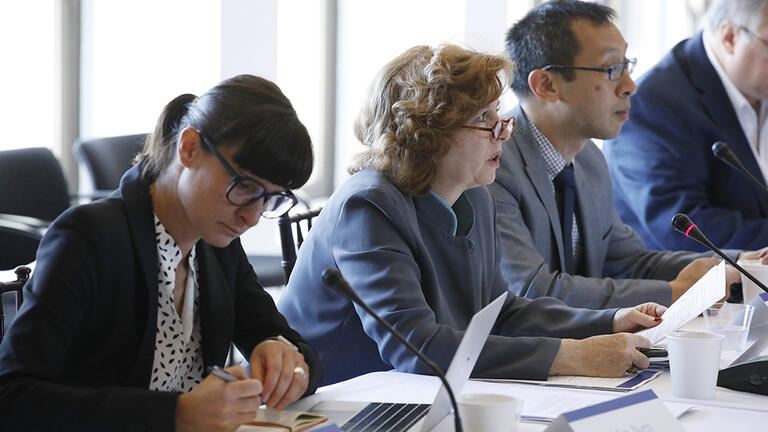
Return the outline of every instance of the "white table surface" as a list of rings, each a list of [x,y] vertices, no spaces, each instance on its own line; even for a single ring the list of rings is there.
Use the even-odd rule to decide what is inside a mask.
[[[652,389],[662,401],[693,406],[693,410],[680,418],[681,423],[687,431],[743,432],[768,430],[768,396],[746,393],[717,387],[714,400],[681,399],[673,396],[669,371],[666,371],[634,392]],[[290,409],[307,410],[320,401],[367,401],[390,402],[431,403],[440,385],[438,377],[391,372],[371,373],[329,386],[321,387],[316,394],[295,403]],[[591,399],[595,403],[629,394],[624,392],[560,388],[517,383],[493,383],[470,380],[461,393],[496,393],[510,395],[521,398],[532,407],[552,397]],[[546,429],[546,424],[522,422],[519,426],[518,431],[540,431]],[[452,419],[447,419],[435,428],[436,432],[452,431]],[[703,322],[700,318],[685,326],[685,330],[697,330],[703,328]],[[721,364],[725,368],[739,353],[724,353]]]

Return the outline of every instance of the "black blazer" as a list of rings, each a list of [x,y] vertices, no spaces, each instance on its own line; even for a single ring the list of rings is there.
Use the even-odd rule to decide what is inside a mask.
[[[40,245],[34,275],[25,288],[25,302],[0,347],[0,430],[173,430],[177,393],[148,391],[153,359],[157,318],[157,295],[158,263],[149,183],[141,181],[139,167],[133,167],[122,179],[120,189],[110,198],[70,209],[54,222]],[[320,364],[313,350],[288,324],[257,280],[238,239],[225,248],[215,248],[201,240],[196,245],[199,263],[200,312],[204,366],[224,365],[231,340],[247,358],[254,347],[267,338],[282,334],[300,348],[310,369],[309,393],[314,392],[321,378]]]

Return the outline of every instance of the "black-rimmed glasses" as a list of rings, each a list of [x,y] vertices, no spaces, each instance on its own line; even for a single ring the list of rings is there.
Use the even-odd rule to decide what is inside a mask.
[[[515,123],[515,118],[511,117],[505,120],[499,120],[491,127],[484,127],[469,125],[462,125],[461,128],[467,128],[471,129],[491,132],[494,139],[498,139],[502,135],[503,130],[507,129],[510,133],[513,131]]]
[[[233,181],[227,189],[226,194],[227,200],[232,204],[239,207],[244,207],[256,202],[264,197],[264,211],[261,215],[266,218],[276,218],[284,214],[297,204],[297,199],[290,191],[268,192],[262,183],[255,179],[238,174],[235,170],[207,139],[199,130],[198,133],[202,141],[211,152],[220,162],[231,176]]]
[[[601,72],[608,74],[608,79],[612,81],[618,81],[621,77],[625,69],[630,75],[636,65],[637,59],[635,58],[625,60],[622,62],[616,63],[604,68],[594,67],[569,66],[567,65],[547,65],[541,68],[541,70],[565,69],[576,70],[581,70]]]
[[[768,41],[765,40],[760,37],[755,33],[746,27],[739,24],[738,28],[751,36],[755,39],[763,44],[763,46],[768,47]]]

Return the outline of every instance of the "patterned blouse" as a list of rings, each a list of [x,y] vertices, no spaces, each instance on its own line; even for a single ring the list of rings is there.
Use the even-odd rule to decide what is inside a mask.
[[[149,386],[149,390],[189,392],[202,381],[203,367],[199,310],[198,270],[195,247],[190,250],[188,261],[189,271],[187,275],[184,302],[180,317],[177,312],[174,303],[173,291],[175,284],[176,270],[182,258],[179,247],[155,214],[154,218],[158,259],[158,309],[155,348],[152,372]]]

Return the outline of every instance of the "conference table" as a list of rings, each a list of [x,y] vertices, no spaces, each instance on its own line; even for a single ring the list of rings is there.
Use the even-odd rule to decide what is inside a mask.
[[[739,431],[768,431],[768,396],[753,394],[717,387],[714,400],[681,399],[673,396],[670,372],[666,368],[659,376],[632,392],[619,392],[600,390],[564,388],[511,382],[502,383],[471,380],[467,383],[461,393],[489,393],[510,395],[523,399],[524,403],[523,413],[545,405],[552,408],[559,404],[565,408],[576,402],[598,403],[628,394],[650,389],[654,391],[662,402],[674,413],[688,410],[678,418],[685,430],[692,431],[734,432]],[[437,377],[388,371],[371,373],[318,389],[316,394],[296,402],[288,409],[308,410],[321,401],[365,401],[419,403],[431,403],[440,387],[440,382]],[[547,423],[523,421],[518,427],[518,431],[542,431],[547,427]],[[452,418],[447,418],[435,427],[434,432],[448,432],[453,430]],[[703,330],[703,319],[697,318],[682,329],[693,331]],[[724,352],[720,366],[726,367],[738,354]]]

